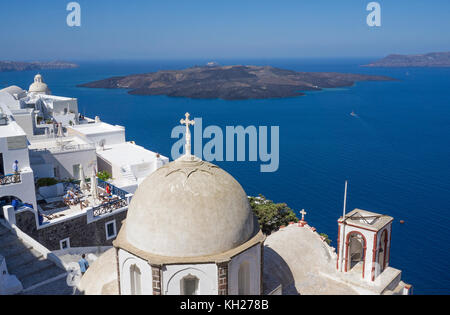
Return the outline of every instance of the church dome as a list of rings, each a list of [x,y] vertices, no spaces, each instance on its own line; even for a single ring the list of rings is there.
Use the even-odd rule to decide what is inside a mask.
[[[47,85],[43,81],[43,77],[39,74],[37,74],[34,78],[34,83],[31,84],[29,88],[29,92],[39,93],[50,94],[50,91]]]
[[[251,210],[247,196],[240,184],[229,174],[217,166],[189,155],[185,156],[160,168],[143,181],[137,190],[130,204],[126,222],[125,237],[128,243],[139,250],[156,255],[171,257],[193,257],[218,254],[235,248],[243,244],[258,233],[259,225]]]

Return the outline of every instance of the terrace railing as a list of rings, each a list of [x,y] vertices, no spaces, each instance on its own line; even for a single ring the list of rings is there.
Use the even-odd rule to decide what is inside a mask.
[[[126,199],[119,199],[114,201],[97,206],[93,208],[93,216],[96,217],[104,214],[113,212],[115,210],[120,209],[127,206],[128,204]]]
[[[129,193],[124,190],[117,187],[113,185],[98,178],[98,187],[102,188],[102,189],[106,190],[106,187],[108,184],[111,190],[111,194],[118,196],[121,199],[126,199],[126,197]]]
[[[33,155],[39,154],[41,152],[59,153],[68,152],[87,150],[91,150],[95,149],[95,145],[91,144],[65,144],[61,146],[54,146],[46,148],[36,149],[30,149],[30,154]]]
[[[6,185],[19,183],[21,182],[21,178],[20,174],[10,174],[8,175],[0,176],[0,186]]]

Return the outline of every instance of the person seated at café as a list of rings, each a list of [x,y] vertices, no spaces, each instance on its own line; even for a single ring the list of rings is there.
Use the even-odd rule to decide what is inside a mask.
[[[66,195],[64,197],[64,201],[72,204],[76,204],[77,203],[79,198],[78,197],[73,191],[71,188],[70,190],[68,190]]]

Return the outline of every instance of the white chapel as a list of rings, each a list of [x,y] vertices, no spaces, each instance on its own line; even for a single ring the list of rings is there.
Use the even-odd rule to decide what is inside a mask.
[[[129,206],[127,217],[111,249],[107,251],[96,260],[83,276],[78,286],[79,294],[96,295],[239,295],[286,294],[411,294],[411,286],[401,281],[401,271],[389,266],[392,218],[358,209],[349,213],[338,221],[339,235],[337,251],[305,220],[305,210],[299,223],[293,222],[268,236],[263,234],[249,204],[247,195],[239,183],[229,174],[217,166],[199,159],[191,154],[189,126],[194,123],[187,114],[181,123],[186,125],[185,155],[150,174],[138,188]]]
[[[100,294],[111,287],[123,295],[194,295],[245,294],[258,295],[262,293],[262,248],[265,237],[260,230],[258,222],[251,210],[247,196],[240,184],[229,174],[217,166],[201,160],[190,154],[190,141],[188,133],[185,155],[154,172],[140,185],[133,198],[129,207],[127,218],[114,243],[114,249],[100,257],[83,278],[81,286],[85,294]],[[105,270],[106,260],[115,256],[118,281],[113,279],[109,284],[99,280],[99,273],[111,278]],[[191,122],[187,115],[185,122],[188,126]]]

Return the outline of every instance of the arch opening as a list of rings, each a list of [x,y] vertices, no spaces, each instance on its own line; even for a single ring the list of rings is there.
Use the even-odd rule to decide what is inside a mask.
[[[347,246],[346,253],[346,262],[347,260],[345,271],[360,272],[362,273],[362,277],[364,278],[365,265],[366,251],[367,246],[365,237],[361,233],[357,232],[350,232],[347,237],[346,248]]]
[[[238,275],[238,294],[241,295],[250,295],[250,265],[248,261],[243,261],[245,262],[242,262],[239,268]]]
[[[140,295],[142,294],[141,281],[141,272],[139,268],[136,264],[134,264],[130,266],[130,289],[131,295]]]
[[[380,267],[380,273],[384,271],[387,266],[387,245],[388,239],[387,230],[384,230],[381,235],[380,244],[380,246],[378,260]]]
[[[181,286],[180,284],[181,291],[181,295],[198,295],[199,293],[199,279],[193,275],[189,274],[181,279]]]
[[[14,196],[5,196],[0,198],[0,218],[4,218],[3,211],[3,207],[12,205],[15,209],[15,210],[22,205],[23,205],[23,203],[21,199]]]

